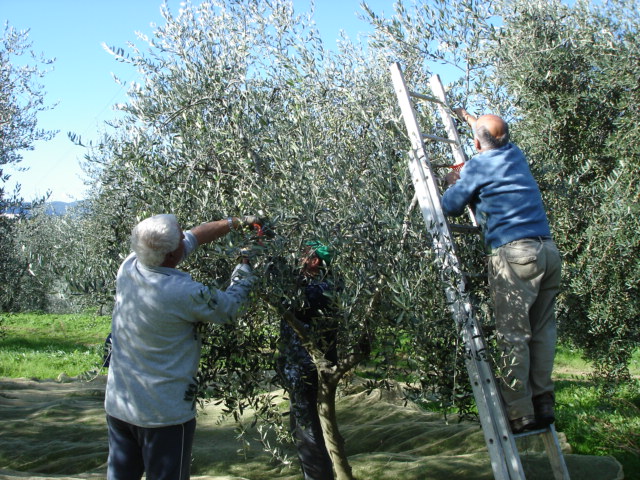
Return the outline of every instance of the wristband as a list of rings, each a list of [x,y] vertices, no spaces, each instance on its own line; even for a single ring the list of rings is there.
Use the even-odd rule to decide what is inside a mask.
[[[227,216],[227,221],[229,228],[230,231],[234,230],[233,221],[233,217],[229,216],[228,218]]]

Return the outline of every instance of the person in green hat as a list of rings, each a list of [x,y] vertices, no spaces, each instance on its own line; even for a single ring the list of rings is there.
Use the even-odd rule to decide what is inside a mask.
[[[292,327],[284,319],[281,321],[278,364],[278,370],[290,399],[290,426],[305,480],[330,480],[334,478],[332,462],[324,441],[317,408],[318,381],[316,368],[312,359]],[[318,241],[307,241],[303,250],[300,274],[297,282],[305,297],[303,307],[295,312],[295,316],[308,329],[318,348],[325,352],[325,358],[333,363],[337,363],[337,323],[335,319],[335,310],[331,304],[331,293],[335,288],[329,280],[329,270],[333,257],[332,249]]]

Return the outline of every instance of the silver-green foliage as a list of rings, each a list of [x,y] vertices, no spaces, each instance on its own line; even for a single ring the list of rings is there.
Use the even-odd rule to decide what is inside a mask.
[[[587,352],[602,373],[620,378],[627,378],[629,359],[640,338],[640,233],[640,187],[637,173],[640,167],[637,143],[638,77],[640,73],[638,32],[640,27],[637,2],[609,2],[599,5],[582,1],[569,6],[556,2],[525,2],[514,4],[504,10],[504,24],[496,57],[499,65],[498,80],[506,89],[518,112],[517,139],[528,152],[534,170],[543,187],[556,238],[565,258],[565,288],[560,300],[562,334]]]
[[[338,52],[326,51],[316,31],[304,17],[296,17],[289,2],[234,2],[210,1],[196,8],[186,5],[175,18],[166,11],[166,22],[148,42],[149,51],[133,48],[130,54],[114,48],[114,53],[137,68],[142,81],[131,88],[130,101],[122,107],[125,117],[89,158],[99,181],[93,202],[103,224],[123,227],[106,238],[119,241],[121,255],[127,251],[125,232],[139,220],[151,214],[169,211],[176,213],[185,226],[230,215],[261,212],[270,219],[276,237],[265,241],[254,265],[261,279],[253,305],[240,330],[209,329],[209,345],[202,364],[202,375],[215,392],[225,396],[230,411],[239,411],[265,387],[283,302],[294,307],[302,298],[293,285],[299,252],[305,240],[318,239],[331,245],[337,253],[332,270],[345,286],[334,298],[340,315],[340,376],[348,371],[373,348],[383,367],[404,340],[405,362],[428,371],[428,358],[434,359],[432,371],[451,379],[449,368],[455,363],[451,341],[443,354],[441,339],[455,336],[444,307],[421,218],[416,212],[406,213],[413,194],[406,171],[405,153],[409,145],[399,123],[398,110],[390,83],[387,57],[344,40]],[[221,286],[237,257],[237,249],[251,240],[245,236],[233,234],[204,251],[188,266],[195,279]],[[452,356],[445,367],[441,360]]]
[[[0,41],[0,242],[2,249],[0,256],[0,311],[14,311],[27,308],[44,308],[43,294],[46,288],[33,278],[28,261],[24,258],[19,243],[15,241],[16,231],[20,223],[25,221],[24,208],[29,207],[20,196],[19,186],[12,192],[7,192],[4,187],[11,176],[4,170],[8,165],[18,169],[25,150],[33,149],[34,142],[38,140],[49,140],[55,133],[37,128],[37,114],[52,107],[45,105],[43,87],[38,82],[46,73],[45,67],[53,62],[36,56],[31,50],[27,31],[17,31],[6,22],[3,28]]]
[[[376,43],[388,47],[396,59],[423,57],[427,68],[440,64],[455,67],[461,77],[450,85],[450,98],[478,114],[491,112],[501,114],[510,122],[513,139],[528,155],[533,172],[542,189],[555,238],[564,254],[564,288],[559,300],[561,336],[583,348],[587,355],[596,362],[602,373],[625,377],[630,354],[640,338],[638,291],[640,269],[638,260],[640,211],[638,182],[637,123],[638,34],[639,22],[637,2],[607,2],[601,5],[584,1],[572,3],[553,1],[458,2],[418,1],[408,7],[397,1],[394,19],[371,18],[377,29]]]
[[[125,116],[87,157],[98,181],[91,205],[95,257],[109,259],[99,270],[108,284],[127,249],[127,233],[138,220],[155,213],[174,211],[185,226],[234,214],[262,212],[271,219],[277,237],[265,241],[255,266],[262,279],[244,329],[232,332],[211,330],[211,347],[202,365],[216,374],[209,379],[236,409],[264,386],[264,369],[270,365],[283,298],[293,305],[301,298],[292,281],[301,244],[311,237],[330,243],[338,252],[333,269],[346,286],[336,299],[341,315],[341,358],[372,348],[380,366],[407,367],[424,386],[451,394],[450,367],[455,364],[453,322],[449,320],[419,213],[406,211],[413,195],[405,167],[407,143],[388,73],[389,61],[400,61],[413,88],[425,92],[428,77],[444,65],[457,66],[461,76],[449,86],[451,102],[476,110],[498,112],[511,121],[513,139],[525,149],[545,196],[555,236],[565,254],[565,291],[561,298],[563,335],[584,347],[610,371],[624,364],[627,345],[637,339],[638,221],[637,153],[633,141],[636,131],[637,19],[632,10],[616,4],[598,13],[581,2],[570,8],[554,2],[416,2],[410,7],[396,1],[394,18],[381,18],[368,11],[375,33],[367,48],[343,39],[337,52],[327,50],[305,16],[296,17],[288,1],[236,2],[211,1],[197,8],[187,5],[175,17],[166,12],[166,23],[147,41],[147,48],[113,49],[117,58],[138,68],[140,81],[130,89],[130,101],[121,107]],[[240,248],[252,239],[234,234],[203,251],[188,267],[196,279],[222,286]],[[418,109],[425,128],[436,127],[427,107]],[[434,150],[435,161],[447,152]],[[225,358],[209,361],[222,350]]]

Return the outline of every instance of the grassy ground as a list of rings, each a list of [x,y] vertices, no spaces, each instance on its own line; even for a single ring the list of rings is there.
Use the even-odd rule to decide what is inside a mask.
[[[55,379],[63,373],[71,377],[77,376],[85,372],[96,369],[101,361],[104,341],[110,330],[110,317],[78,314],[66,315],[34,314],[0,315],[0,352],[0,377],[48,379]]]
[[[640,350],[636,351],[631,364],[631,372],[636,381],[614,388],[601,385],[593,378],[591,365],[580,357],[580,353],[560,346],[556,360],[557,429],[565,433],[574,453],[588,455],[612,455],[624,466],[625,478],[640,480],[640,380]],[[3,334],[0,339],[0,377],[48,379],[55,379],[62,373],[72,377],[95,369],[100,365],[104,340],[110,329],[110,319],[106,316],[83,315],[5,314],[0,316]]]
[[[580,357],[579,352],[560,346],[555,364],[556,390],[557,429],[565,433],[575,453],[589,455],[612,455],[623,465],[626,479],[640,479],[640,349],[636,350],[630,364],[630,371],[635,380],[631,383],[615,386],[604,385],[593,378],[591,365]]]

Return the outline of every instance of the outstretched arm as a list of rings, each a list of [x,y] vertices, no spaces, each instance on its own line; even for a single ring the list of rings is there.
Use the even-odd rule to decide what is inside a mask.
[[[470,114],[463,108],[457,108],[453,109],[454,112],[461,121],[468,123],[471,128],[475,130],[475,126],[477,119],[476,117]]]
[[[192,228],[191,232],[195,235],[199,245],[212,242],[227,234],[232,230],[236,230],[246,226],[252,226],[255,224],[262,224],[262,220],[258,217],[254,216],[245,216],[243,217],[229,217],[225,219],[205,223]]]
[[[245,264],[239,264],[233,270],[229,287],[225,291],[208,287],[202,284],[197,284],[198,288],[192,292],[190,306],[194,321],[222,324],[227,323],[233,323],[243,311],[243,307],[246,303],[256,278],[253,274],[251,267]]]
[[[232,220],[224,219],[205,223],[192,228],[191,231],[195,236],[199,245],[212,242],[225,235],[233,229],[237,229],[239,226],[239,220],[235,217],[228,217]]]

